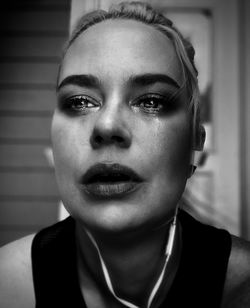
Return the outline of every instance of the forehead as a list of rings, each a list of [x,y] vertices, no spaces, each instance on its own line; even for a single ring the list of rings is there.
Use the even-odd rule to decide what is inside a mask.
[[[64,78],[70,75],[85,74],[90,74],[95,75],[101,79],[112,80],[112,77],[119,81],[119,78],[125,79],[132,75],[152,73],[166,74],[177,81],[181,85],[182,77],[182,68],[172,42],[162,33],[158,30],[141,22],[130,20],[107,20],[90,27],[75,40],[68,50],[63,60],[61,71],[59,78],[59,82]]]

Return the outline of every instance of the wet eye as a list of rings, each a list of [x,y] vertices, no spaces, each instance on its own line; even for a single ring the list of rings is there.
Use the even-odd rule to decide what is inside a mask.
[[[153,97],[152,98],[148,98],[144,99],[140,102],[140,107],[150,110],[152,110],[159,111],[159,110],[162,106],[162,104],[160,103],[162,103],[160,99]]]
[[[62,105],[62,108],[70,113],[76,113],[85,114],[93,111],[100,106],[100,103],[94,99],[88,96],[78,95],[79,96],[75,96],[65,99]]]
[[[138,98],[133,105],[134,108],[138,108],[142,111],[146,113],[153,114],[157,114],[163,111],[165,111],[164,110],[168,103],[167,100],[168,100],[167,97],[159,95],[151,94],[152,95],[148,95]]]

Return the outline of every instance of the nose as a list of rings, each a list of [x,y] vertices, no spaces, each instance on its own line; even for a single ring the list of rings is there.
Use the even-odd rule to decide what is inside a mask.
[[[104,106],[97,114],[91,137],[90,142],[93,148],[96,149],[106,146],[112,145],[116,146],[120,148],[129,148],[131,144],[132,138],[131,131],[131,127],[129,127],[128,115],[118,106]]]

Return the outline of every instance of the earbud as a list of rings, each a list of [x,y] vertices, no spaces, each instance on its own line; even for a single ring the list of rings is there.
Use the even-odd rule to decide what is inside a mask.
[[[202,155],[201,151],[193,151],[193,159],[192,163],[194,167],[197,167],[199,164],[201,155]]]
[[[188,177],[191,177],[194,173],[197,167],[197,165],[194,165],[194,160],[195,160],[194,156],[195,158],[195,152],[197,151],[192,151],[191,156],[189,168],[189,173]]]
[[[195,135],[195,140],[193,150],[191,154],[190,163],[189,177],[191,177],[194,173],[197,167],[198,166],[200,165],[201,155],[202,157],[202,152],[206,136],[205,127],[204,129],[203,125],[199,125],[199,128],[196,134]]]

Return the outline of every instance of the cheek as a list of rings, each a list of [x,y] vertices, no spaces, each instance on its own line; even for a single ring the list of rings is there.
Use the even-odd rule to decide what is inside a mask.
[[[70,137],[72,134],[72,127],[69,131],[68,127],[67,122],[62,120],[61,118],[56,115],[55,115],[52,122],[51,134],[52,140],[53,152],[56,169],[57,170],[58,165],[61,169],[62,168],[66,165],[59,163],[66,163],[71,161],[72,159],[73,150],[72,137]]]
[[[188,173],[188,169],[190,161],[191,147],[191,132],[190,121],[184,113],[182,116],[169,120],[156,120],[150,131],[149,126],[144,138],[144,150],[143,148],[144,157],[147,158],[148,162],[151,166],[151,170],[157,175],[158,174],[165,175],[173,178],[181,175],[185,177]]]
[[[148,149],[148,155],[150,159],[149,165],[151,165],[151,171],[152,188],[151,186],[152,199],[159,210],[159,214],[164,216],[169,210],[174,208],[179,201],[186,185],[186,181],[189,175],[191,147],[191,131],[189,119],[187,122],[186,117],[180,117],[178,121],[160,122],[158,128],[152,136],[151,141],[152,146]]]
[[[85,151],[84,150],[87,146],[86,138],[85,134],[83,130],[79,130],[77,121],[72,121],[72,119],[64,117],[59,114],[55,113],[52,123],[51,132],[54,159],[55,163],[55,168],[57,177],[66,177],[73,174],[79,164],[80,159],[84,156]],[[79,150],[81,145],[81,151]]]

